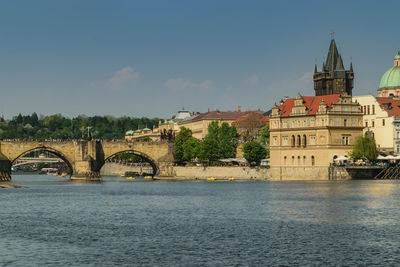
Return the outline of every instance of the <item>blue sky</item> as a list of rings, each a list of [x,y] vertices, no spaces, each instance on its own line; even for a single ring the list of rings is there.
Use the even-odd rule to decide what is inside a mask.
[[[375,94],[382,74],[393,65],[392,60],[400,45],[400,36],[398,32],[398,1],[252,1],[217,0],[185,1],[81,1],[20,1],[0,1],[0,110],[8,119],[19,113],[28,114],[35,112],[46,115],[58,113],[71,117],[79,114],[124,116],[142,116],[168,118],[183,106],[188,110],[203,112],[209,109],[234,110],[240,104],[244,110],[260,109],[267,110],[284,96],[294,97],[298,91],[306,95],[314,95],[311,73],[316,61],[320,69],[329,46],[331,29],[335,31],[335,39],[340,48],[347,69],[352,58],[355,74],[354,95]]]

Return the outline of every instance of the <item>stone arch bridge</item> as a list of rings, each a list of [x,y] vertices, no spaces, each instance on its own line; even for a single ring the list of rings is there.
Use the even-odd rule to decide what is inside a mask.
[[[173,172],[173,143],[163,142],[128,142],[120,141],[114,142],[110,141],[78,140],[75,141],[0,141],[0,181],[7,181],[11,180],[11,165],[23,156],[33,151],[42,150],[52,152],[62,159],[71,168],[72,172],[71,179],[97,180],[101,180],[100,171],[106,160],[119,154],[128,153],[132,153],[140,156],[147,160],[152,166],[154,170],[154,174],[160,176],[171,176]]]

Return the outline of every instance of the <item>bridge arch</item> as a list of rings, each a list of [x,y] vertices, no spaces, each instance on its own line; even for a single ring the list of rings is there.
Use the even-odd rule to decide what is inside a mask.
[[[159,166],[155,160],[146,154],[142,152],[136,150],[130,149],[126,150],[122,150],[114,153],[110,155],[105,158],[103,163],[100,167],[100,168],[110,159],[119,155],[126,154],[133,154],[139,156],[149,163],[153,169],[153,176],[157,175],[158,174],[160,170]]]
[[[64,161],[72,172],[74,170],[71,162],[67,157],[66,155],[65,155],[61,152],[51,147],[45,146],[39,146],[27,150],[19,154],[19,155],[12,159],[9,159],[11,163],[11,167],[15,162],[23,156],[36,151],[46,151],[50,152],[58,157]]]

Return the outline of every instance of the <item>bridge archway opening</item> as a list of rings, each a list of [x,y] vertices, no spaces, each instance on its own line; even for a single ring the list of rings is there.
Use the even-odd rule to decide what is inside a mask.
[[[123,169],[135,175],[144,176],[155,176],[159,172],[159,168],[155,161],[152,158],[145,154],[137,151],[131,150],[124,150],[126,151],[121,151],[113,154],[105,159],[102,169],[106,163],[112,164],[116,164],[120,165],[121,169]],[[103,172],[103,170],[100,171]]]
[[[71,175],[73,170],[72,165],[67,159],[64,154],[52,148],[48,147],[37,147],[26,151],[17,156],[16,158],[11,160],[11,171],[17,171],[21,169],[20,166],[25,166],[32,165],[31,169],[39,171],[40,173],[44,173],[51,172],[60,174],[65,173]],[[22,168],[22,170],[26,170],[26,168]]]

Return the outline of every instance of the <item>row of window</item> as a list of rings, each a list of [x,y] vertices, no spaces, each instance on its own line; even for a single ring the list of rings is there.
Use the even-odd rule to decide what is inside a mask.
[[[303,120],[287,120],[282,122],[281,125],[282,128],[294,128],[305,127],[326,126],[341,126],[345,127],[350,126],[356,127],[357,126],[361,126],[361,121],[356,118],[348,118],[344,119],[340,118],[336,118],[334,119],[323,119],[309,120],[311,119]],[[279,128],[279,121],[274,120],[271,124],[272,128]]]
[[[297,165],[296,164],[296,160],[295,156],[292,156],[291,159],[291,166],[306,166],[308,165],[306,156],[303,156],[301,159],[301,156],[297,156]],[[285,165],[283,166],[288,166],[288,161],[287,156],[284,156],[283,160],[284,160],[283,164]],[[311,159],[310,166],[315,166],[315,160],[314,156],[311,156]]]
[[[369,114],[375,115],[375,105],[371,105],[372,108],[370,108],[370,105],[363,105],[365,106],[361,106],[361,111],[362,111],[364,115],[371,115]]]
[[[307,136],[305,135],[301,136],[301,135],[294,136],[296,135],[292,135],[290,138],[290,145],[293,147],[306,147],[307,145]],[[350,145],[350,140],[349,136],[342,136],[342,145]],[[289,144],[289,137],[287,136],[283,136],[282,139],[282,146],[288,146]],[[309,145],[315,145],[316,143],[316,137],[316,135],[309,136]],[[277,136],[273,136],[272,140],[272,144],[275,146],[279,145],[278,144],[278,140]]]
[[[372,120],[372,124],[371,127],[375,127],[375,122],[376,121]],[[385,126],[385,119],[382,119],[382,126]],[[366,127],[370,126],[368,125],[368,121],[365,121],[365,127]]]

